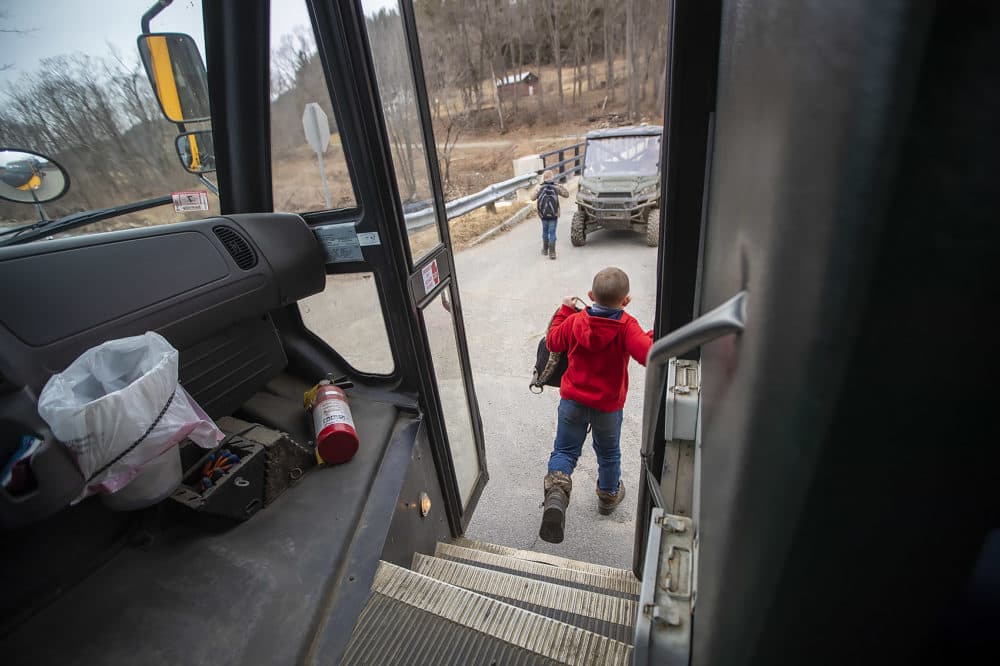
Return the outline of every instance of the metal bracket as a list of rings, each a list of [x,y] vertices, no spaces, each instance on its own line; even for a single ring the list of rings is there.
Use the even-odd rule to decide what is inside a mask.
[[[690,518],[668,514],[656,507],[652,513],[646,553],[645,572],[641,586],[633,664],[689,664],[691,625],[691,609],[694,593],[693,579],[694,557],[694,528]]]
[[[698,362],[674,358],[669,361],[667,373],[667,393],[665,399],[664,440],[669,441],[676,441],[680,440],[693,441],[695,437],[700,395],[699,377],[700,371]]]

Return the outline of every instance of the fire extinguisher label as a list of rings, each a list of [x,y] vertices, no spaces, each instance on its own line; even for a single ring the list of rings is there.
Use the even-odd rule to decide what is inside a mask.
[[[323,431],[326,427],[336,424],[346,424],[355,429],[354,421],[347,405],[343,401],[332,399],[328,399],[316,404],[313,410],[313,416],[314,428],[317,435]]]

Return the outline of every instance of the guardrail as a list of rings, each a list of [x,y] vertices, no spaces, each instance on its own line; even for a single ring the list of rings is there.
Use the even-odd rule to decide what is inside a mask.
[[[543,161],[543,168],[547,170],[549,169],[556,170],[559,175],[556,180],[565,180],[571,176],[577,174],[582,171],[585,143],[581,142],[573,145],[540,154],[539,156]],[[550,164],[546,162],[552,157],[558,157],[558,160]],[[566,154],[572,151],[572,156],[567,158]],[[573,166],[569,167],[572,162]]]
[[[498,183],[493,184],[476,193],[447,202],[445,206],[445,212],[448,220],[456,218],[508,196],[523,188],[537,184],[540,180],[540,173],[529,173]],[[565,180],[582,171],[582,154],[583,142],[541,154],[544,169],[559,170],[557,180]],[[423,209],[404,214],[407,230],[414,231],[435,223],[436,219],[433,207],[429,205]],[[559,160],[552,164],[545,164],[546,160],[553,156],[558,156]],[[568,159],[564,156],[569,152],[574,153]],[[574,166],[568,167],[571,162]]]

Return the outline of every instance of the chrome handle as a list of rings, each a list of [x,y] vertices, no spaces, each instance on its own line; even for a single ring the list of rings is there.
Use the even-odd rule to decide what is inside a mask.
[[[649,475],[648,458],[652,456],[657,415],[665,397],[668,360],[722,336],[742,332],[745,324],[747,291],[742,291],[735,296],[716,308],[656,341],[651,347],[647,357],[644,393],[642,443],[641,453],[646,471]],[[653,489],[655,477],[649,480],[654,500],[661,499],[657,488]]]

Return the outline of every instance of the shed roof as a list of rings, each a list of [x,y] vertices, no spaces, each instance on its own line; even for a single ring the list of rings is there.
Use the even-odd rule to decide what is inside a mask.
[[[518,74],[509,75],[495,80],[497,87],[523,82],[534,76],[533,72],[528,71]]]

